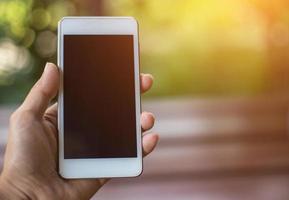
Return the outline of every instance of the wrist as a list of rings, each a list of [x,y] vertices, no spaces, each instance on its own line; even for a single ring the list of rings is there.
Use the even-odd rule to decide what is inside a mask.
[[[25,179],[20,178],[20,179],[13,176],[9,176],[2,174],[1,173],[0,180],[0,199],[7,200],[33,200],[40,199],[44,200],[49,199],[62,199],[61,196],[63,196],[61,190],[56,190],[60,188],[62,187],[58,187],[54,188],[53,186],[57,186],[59,184],[55,183],[41,183],[33,178],[26,177]]]
[[[1,175],[0,178],[0,199],[7,200],[27,200],[31,199],[25,192],[18,188],[13,183],[6,179]]]

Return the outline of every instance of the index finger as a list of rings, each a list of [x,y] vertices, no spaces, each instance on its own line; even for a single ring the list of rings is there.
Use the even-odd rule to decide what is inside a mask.
[[[141,92],[143,93],[149,90],[151,87],[153,83],[153,76],[150,74],[145,74],[141,73],[140,76],[140,80]],[[46,110],[46,114],[57,117],[57,103],[55,103],[55,104],[51,106]]]

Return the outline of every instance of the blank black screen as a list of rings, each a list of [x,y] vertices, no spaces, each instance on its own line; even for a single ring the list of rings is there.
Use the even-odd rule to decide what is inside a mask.
[[[97,158],[137,157],[136,138],[136,122],[134,76],[134,64],[133,35],[64,35],[64,71],[63,75],[64,101],[64,159]]]

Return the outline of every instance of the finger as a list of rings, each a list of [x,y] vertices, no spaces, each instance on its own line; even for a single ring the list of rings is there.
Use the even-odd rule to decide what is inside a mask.
[[[143,146],[143,155],[144,157],[151,153],[153,151],[157,144],[159,139],[159,136],[157,134],[151,133],[152,134],[147,134],[143,136],[142,140]]]
[[[146,131],[152,128],[154,124],[155,119],[153,114],[149,112],[143,112],[141,115],[141,123],[142,131]]]
[[[44,71],[41,77],[32,88],[29,93],[20,107],[21,108],[19,109],[32,111],[34,115],[39,116],[39,117],[43,115],[52,98],[56,95],[59,87],[59,74],[58,69],[55,65],[51,63],[47,63],[45,67]]]
[[[147,113],[147,112],[143,115],[142,113],[142,117],[141,121],[142,127],[144,131],[148,130],[153,127],[154,121],[154,117],[152,113]],[[141,74],[141,79],[142,91],[144,92],[148,90],[151,86],[153,82],[153,79],[152,75],[148,74]],[[57,103],[55,103],[46,110],[46,113],[50,116],[57,117]]]
[[[141,73],[140,78],[141,92],[143,93],[149,90],[151,87],[153,83],[153,76],[150,74],[142,74]]]

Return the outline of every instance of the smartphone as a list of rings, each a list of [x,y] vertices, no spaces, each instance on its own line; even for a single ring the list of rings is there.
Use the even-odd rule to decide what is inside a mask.
[[[58,23],[58,64],[61,74],[61,81],[58,102],[59,156],[59,174],[65,178],[94,178],[117,177],[132,177],[140,175],[142,171],[142,151],[140,118],[141,108],[140,99],[138,24],[133,17],[65,17]]]

